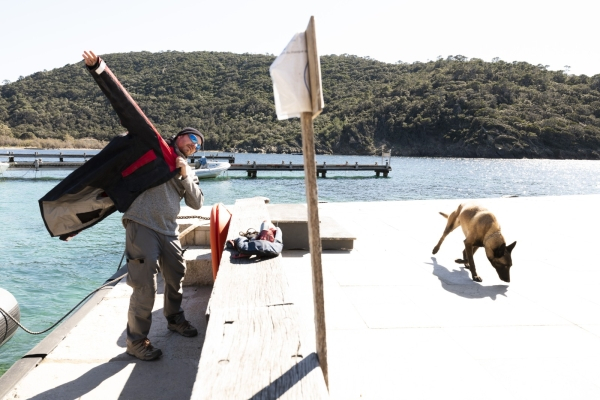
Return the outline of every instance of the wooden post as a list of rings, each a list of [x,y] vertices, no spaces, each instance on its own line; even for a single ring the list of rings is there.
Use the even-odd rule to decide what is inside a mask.
[[[302,112],[301,119],[303,154],[305,169],[305,179],[308,219],[309,243],[311,257],[315,320],[317,353],[320,365],[323,372],[325,382],[328,388],[328,372],[327,349],[322,264],[321,256],[322,250],[320,232],[318,205],[317,176],[313,123],[313,119],[321,113],[324,104],[322,91],[320,66],[316,43],[316,34],[314,17],[311,17],[305,33],[308,58],[308,65],[312,108],[312,112]]]
[[[317,353],[320,365],[324,375],[325,382],[328,388],[328,374],[327,351],[324,303],[323,278],[321,258],[322,251],[320,233],[316,171],[316,163],[310,161],[315,159],[314,135],[312,117],[312,113],[308,112],[304,112],[301,116],[303,151],[305,170],[305,179],[308,219],[309,245],[311,257],[313,292],[316,335],[316,341]]]

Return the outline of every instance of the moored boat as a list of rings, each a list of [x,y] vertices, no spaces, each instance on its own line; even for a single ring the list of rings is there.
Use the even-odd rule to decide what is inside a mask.
[[[231,164],[227,162],[211,161],[207,161],[204,157],[195,163],[195,169],[193,170],[195,174],[199,179],[214,178],[218,176],[230,168]]]

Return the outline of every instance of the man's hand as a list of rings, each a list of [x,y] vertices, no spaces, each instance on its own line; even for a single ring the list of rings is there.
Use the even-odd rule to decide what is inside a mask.
[[[90,67],[94,66],[97,62],[98,60],[98,56],[95,55],[94,52],[90,51],[84,51],[83,55],[82,55],[84,59],[86,65]]]
[[[188,167],[187,160],[181,157],[177,157],[176,162],[176,167],[179,168],[180,168],[180,172],[182,179],[186,179],[187,175],[187,169]]]

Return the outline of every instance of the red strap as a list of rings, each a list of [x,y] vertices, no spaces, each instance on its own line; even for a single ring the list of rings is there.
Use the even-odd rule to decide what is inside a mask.
[[[141,157],[122,171],[122,177],[126,177],[134,172],[141,167],[151,162],[157,158],[157,157],[153,150],[150,150]]]
[[[173,172],[176,168],[176,158],[178,157],[173,147],[169,146],[166,142],[160,135],[161,134],[156,133],[157,138],[159,142],[159,145],[163,154],[163,157],[169,167],[170,171]]]

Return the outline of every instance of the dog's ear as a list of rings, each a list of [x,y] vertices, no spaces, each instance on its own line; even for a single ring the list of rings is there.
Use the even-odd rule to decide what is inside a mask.
[[[493,250],[494,254],[494,258],[500,258],[504,256],[506,250],[506,246],[505,243],[502,243],[502,244]]]
[[[516,241],[514,242],[507,247],[507,250],[510,254],[514,248],[516,244]]]

